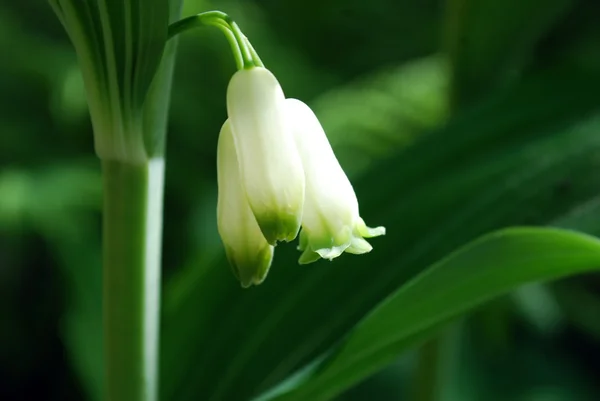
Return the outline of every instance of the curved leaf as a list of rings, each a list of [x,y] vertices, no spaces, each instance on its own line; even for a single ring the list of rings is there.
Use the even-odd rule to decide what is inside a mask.
[[[449,76],[447,62],[441,55],[435,55],[409,62],[392,69],[388,68],[371,74],[367,77],[327,92],[310,103],[323,126],[340,162],[348,174],[362,170],[376,159],[388,156],[394,152],[411,144],[422,134],[441,125],[448,116],[447,95]]]
[[[328,400],[351,385],[392,361],[402,352],[415,343],[424,340],[422,333],[431,334],[430,330],[474,308],[495,297],[506,293],[528,282],[555,279],[594,270],[600,270],[600,240],[583,234],[555,229],[529,228],[517,228],[504,230],[487,235],[460,249],[429,268],[385,300],[362,321],[338,347],[337,351],[314,368],[316,373],[295,389],[274,399],[278,401]]]
[[[493,0],[447,0],[446,5],[447,11],[445,15],[446,31],[444,36],[446,40],[446,49],[451,59],[453,75],[452,80],[453,101],[460,103],[472,102],[490,89],[494,88],[516,76],[515,72],[524,66],[532,49],[573,6],[576,2],[572,0],[535,0],[519,2],[513,1],[500,2]]]

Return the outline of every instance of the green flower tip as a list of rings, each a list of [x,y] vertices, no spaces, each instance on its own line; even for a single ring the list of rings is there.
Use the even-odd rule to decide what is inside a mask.
[[[255,214],[256,219],[262,233],[265,238],[270,245],[276,245],[278,241],[282,241],[289,242],[294,240],[298,235],[300,229],[301,217],[297,213],[293,213],[269,213]]]
[[[362,218],[359,218],[354,228],[351,232],[347,227],[339,233],[335,234],[324,232],[317,236],[309,234],[304,228],[300,233],[300,241],[297,249],[303,252],[299,259],[299,264],[307,264],[315,262],[321,258],[331,261],[345,252],[352,254],[358,255],[370,252],[374,248],[363,238],[370,238],[386,234],[386,228],[381,226],[374,228],[367,227]]]
[[[269,271],[273,259],[274,249],[271,245],[259,250],[257,253],[250,255],[244,255],[236,254],[234,250],[230,247],[226,247],[226,255],[234,276],[239,280],[242,287],[244,288],[248,288],[253,285],[259,285],[264,281]]]

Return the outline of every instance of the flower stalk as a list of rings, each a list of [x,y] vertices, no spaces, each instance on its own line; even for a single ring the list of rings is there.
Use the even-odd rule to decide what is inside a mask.
[[[131,163],[107,160],[102,162],[104,190],[103,233],[103,285],[105,400],[118,401],[157,401],[158,381],[158,353],[160,296],[160,270],[164,160],[157,158],[144,163]]]
[[[262,62],[248,40],[242,32],[237,24],[226,14],[220,11],[208,11],[182,19],[170,25],[168,31],[168,38],[172,38],[183,32],[205,26],[213,26],[219,29],[225,36],[230,45],[236,63],[237,69],[248,69],[257,66],[262,66]]]

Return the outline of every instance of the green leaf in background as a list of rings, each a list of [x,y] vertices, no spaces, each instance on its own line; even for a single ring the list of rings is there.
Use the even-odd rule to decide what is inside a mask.
[[[59,164],[46,166],[43,170],[33,171],[27,171],[16,169],[8,169],[0,171],[0,227],[7,230],[11,227],[32,228],[54,238],[78,236],[79,228],[78,220],[72,216],[85,219],[89,209],[99,210],[101,202],[100,175],[96,168],[96,163],[88,161],[80,161],[69,165]]]
[[[203,29],[180,38],[169,117],[163,268],[164,285],[161,356],[161,400],[248,401],[284,383],[289,390],[332,376],[336,393],[348,384],[336,375],[356,355],[343,350],[352,333],[389,296],[400,291],[425,269],[484,233],[514,225],[547,225],[600,234],[600,122],[599,3],[593,0],[507,1],[476,0],[372,1],[367,9],[359,1],[185,0],[184,15],[220,8],[234,17],[281,82],[286,95],[307,101],[315,110],[355,188],[365,219],[388,226],[388,235],[374,242],[371,254],[300,267],[293,244],[278,247],[270,279],[258,288],[243,292],[229,272],[216,230],[215,151],[218,131],[226,116],[225,91],[234,67],[227,44],[218,32]],[[79,72],[71,44],[46,1],[0,1],[0,48],[6,56],[0,66],[0,122],[0,289],[4,327],[0,344],[0,375],[8,385],[0,387],[0,399],[99,400],[102,382],[100,233],[98,166],[91,160],[92,136]],[[599,390],[594,372],[600,369],[598,274],[536,285],[496,298],[460,321],[460,351],[443,380],[452,382],[452,391],[438,401],[595,401]],[[407,350],[384,370],[335,399],[342,401],[411,400],[415,353]],[[154,99],[144,105],[144,140],[147,152],[162,146],[151,128],[161,131],[167,120]],[[437,333],[442,322],[393,344],[393,351]],[[165,81],[152,80],[148,97],[161,97]],[[125,3],[107,0],[115,24]],[[347,380],[365,379],[362,366],[354,366]],[[384,363],[376,354],[368,369],[380,369]],[[300,370],[305,374],[294,383],[286,379]],[[70,1],[80,7],[92,1]]]
[[[66,296],[69,301],[69,305],[64,314],[58,331],[70,347],[68,358],[77,370],[90,400],[100,400],[102,392],[102,367],[101,272],[97,226],[94,216],[89,210],[99,213],[101,205],[101,177],[97,168],[97,160],[46,166],[43,171],[27,171],[9,170],[0,172],[0,223],[1,232],[17,226],[20,230],[31,229],[44,235],[52,246],[54,256],[60,261],[68,288]],[[78,252],[71,251],[78,248]]]
[[[323,126],[340,162],[348,174],[355,174],[366,169],[375,161],[389,156],[413,143],[423,134],[429,132],[443,123],[448,115],[447,95],[449,80],[448,65],[444,57],[437,55],[411,61],[396,68],[375,72],[360,80],[326,92],[311,103]]]
[[[527,1],[509,0],[505,1],[487,0],[447,0],[444,39],[447,53],[451,59],[452,73],[452,100],[460,103],[473,101],[491,89],[495,89],[526,65],[530,52],[537,43],[560,18],[565,15],[577,0],[531,0]]]
[[[484,236],[430,267],[385,300],[352,330],[335,352],[316,367],[314,375],[289,393],[273,398],[279,401],[310,400],[318,401],[330,399],[351,385],[394,360],[402,351],[428,338],[419,334],[423,332],[431,334],[429,329],[436,327],[486,301],[510,291],[523,284],[534,281],[555,279],[594,270],[600,270],[600,240],[578,233],[554,229],[524,228],[505,230]]]

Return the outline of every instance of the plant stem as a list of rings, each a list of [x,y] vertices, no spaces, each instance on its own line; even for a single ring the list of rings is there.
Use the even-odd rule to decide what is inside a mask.
[[[164,162],[163,158],[155,158],[146,163],[132,164],[119,161],[102,161],[104,189],[103,242],[103,268],[104,280],[103,297],[105,372],[105,390],[104,399],[108,401],[157,401],[158,381],[158,333],[160,294],[160,271]]]
[[[252,57],[255,65],[259,67],[264,67],[264,64],[260,58],[258,54],[247,38],[246,39],[246,43],[248,47]]]
[[[446,401],[458,399],[460,394],[457,390],[458,377],[460,373],[460,346],[463,329],[463,322],[457,322],[450,326],[422,345],[418,352],[418,359],[413,386],[412,401]]]
[[[168,31],[168,37],[173,38],[181,33],[198,27],[209,26],[214,26],[220,29],[230,44],[233,55],[238,69],[247,68],[251,68],[256,65],[263,66],[262,62],[256,53],[252,48],[248,40],[241,31],[238,25],[226,14],[220,11],[208,11],[191,16],[170,24]]]
[[[438,385],[437,387],[438,380],[440,352],[440,337],[436,337],[423,344],[418,350],[418,359],[414,382],[414,389],[412,401],[438,401]]]
[[[166,46],[161,64],[148,93],[144,111],[144,137],[149,160],[139,164],[110,160],[102,160],[104,191],[103,230],[104,277],[103,284],[104,344],[104,401],[158,401],[159,363],[159,332],[161,277],[160,263],[162,246],[162,217],[164,182],[164,154],[171,87],[178,39],[173,39]],[[183,0],[170,0],[170,21],[179,19]]]

